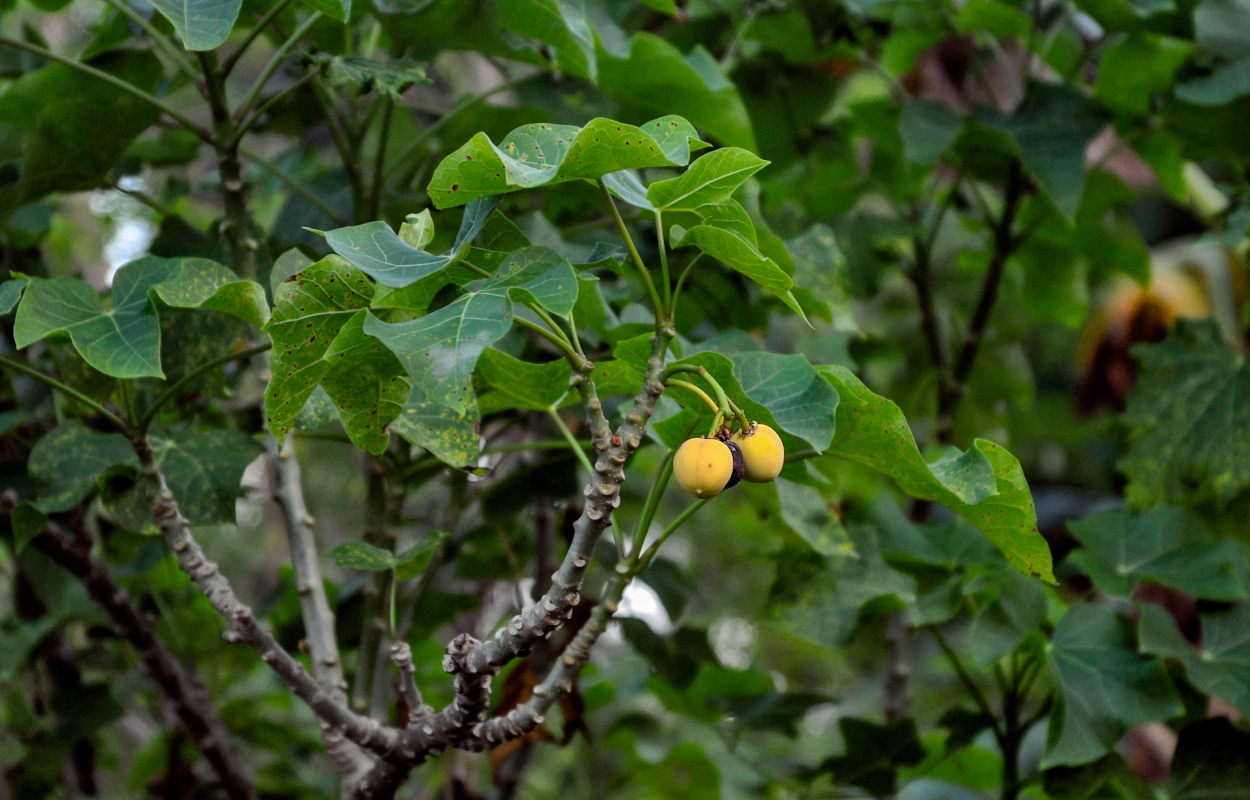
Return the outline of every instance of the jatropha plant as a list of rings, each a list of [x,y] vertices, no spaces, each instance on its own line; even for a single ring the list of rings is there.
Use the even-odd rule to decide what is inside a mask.
[[[920,499],[941,499],[980,528],[1021,572],[1051,580],[1049,552],[1036,530],[1030,496],[1013,457],[985,440],[926,464],[897,406],[867,390],[849,371],[751,347],[708,349],[677,334],[683,292],[693,271],[734,270],[804,319],[790,264],[733,194],[768,162],[737,147],[709,148],[686,119],[666,115],[638,126],[601,118],[583,125],[525,124],[496,143],[480,132],[436,166],[427,192],[437,210],[465,207],[450,249],[431,253],[436,216],[427,210],[409,216],[397,232],[382,220],[320,232],[332,253],[314,262],[294,250],[276,259],[267,289],[208,259],[145,257],[118,270],[107,304],[81,279],[17,277],[0,286],[5,311],[16,307],[14,338],[30,360],[5,357],[4,366],[63,392],[65,418],[35,446],[30,472],[47,477],[42,490],[9,509],[20,547],[100,485],[103,510],[119,526],[159,532],[185,572],[225,621],[224,641],[248,645],[319,718],[323,742],[353,797],[390,797],[412,769],[449,748],[481,751],[530,734],[572,687],[633,578],[646,571],[667,539],[714,496],[741,480],[801,493],[820,480],[804,463],[814,455],[835,455],[882,470]],[[543,411],[556,424],[587,475],[569,542],[545,590],[482,641],[461,632],[447,642],[441,665],[454,681],[450,702],[437,710],[424,701],[396,588],[447,556],[448,534],[433,530],[407,551],[352,541],[331,552],[339,565],[378,574],[389,596],[376,607],[384,631],[362,642],[355,680],[375,679],[363,659],[371,646],[390,655],[396,689],[381,720],[352,706],[289,432],[337,421],[356,448],[398,462],[409,476],[446,470],[480,475],[483,429],[520,411]],[[288,523],[311,672],[245,604],[197,539],[198,526],[234,522],[234,503],[243,468],[266,449]],[[595,189],[620,238],[576,259],[532,242],[500,209],[509,192]],[[265,372],[263,432],[237,423],[195,433],[174,408],[219,371],[249,360]],[[576,619],[577,625],[522,699],[492,714],[492,685],[507,665],[531,654]],[[668,451],[655,471],[630,476],[648,487],[631,534],[619,523],[621,488],[635,452],[652,446]],[[98,380],[78,386],[62,365],[59,378],[40,370],[42,341],[68,337],[73,352]],[[586,577],[606,533],[617,561],[592,603],[584,597]],[[671,477],[698,499],[664,524],[655,521]],[[225,316],[248,325],[223,352],[204,321]],[[587,443],[574,434],[562,409],[578,404]],[[188,333],[177,354],[167,349],[170,330]],[[635,238],[639,227],[649,227],[655,244],[643,248]],[[646,226],[627,223],[621,205]],[[829,547],[813,533],[812,547]]]

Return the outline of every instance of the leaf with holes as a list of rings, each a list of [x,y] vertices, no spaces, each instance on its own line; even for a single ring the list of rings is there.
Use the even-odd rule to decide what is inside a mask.
[[[392,352],[377,339],[364,333],[363,327],[367,312],[362,308],[344,324],[322,357],[331,366],[319,381],[337,410],[338,416],[349,437],[356,446],[375,455],[384,453],[390,440],[387,426],[400,412],[410,389],[402,367]]]
[[[278,286],[273,314],[265,329],[274,344],[271,366],[271,377],[265,393],[266,422],[271,432],[280,440],[290,428],[308,399],[332,365],[323,358],[343,327],[361,309],[367,307],[374,293],[374,286],[365,275],[338,256],[331,255],[306,268],[291,280],[285,281]]]
[[[495,145],[485,133],[479,133],[438,164],[427,190],[436,207],[443,208],[459,205],[478,198],[578,179],[598,179],[610,173],[647,167],[686,166],[691,150],[706,146],[686,120],[670,115],[636,126],[602,118],[593,119],[584,127],[538,123],[516,128]]]

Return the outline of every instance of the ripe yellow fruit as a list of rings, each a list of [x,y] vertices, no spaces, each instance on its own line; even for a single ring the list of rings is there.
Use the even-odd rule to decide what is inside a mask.
[[[735,433],[730,440],[741,448],[745,468],[743,478],[748,481],[757,482],[769,482],[774,480],[781,472],[785,459],[784,445],[775,431],[767,425],[753,423],[751,429]]]
[[[718,439],[698,438],[685,441],[678,449],[673,459],[673,473],[679,484],[690,493],[700,498],[708,498],[720,493],[726,486],[732,476],[734,468],[734,459],[728,446]]]

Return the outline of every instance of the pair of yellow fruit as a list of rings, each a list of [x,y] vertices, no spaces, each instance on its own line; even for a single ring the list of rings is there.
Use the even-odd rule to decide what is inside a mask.
[[[770,482],[778,476],[784,464],[784,447],[777,433],[767,425],[752,423],[749,429],[735,433],[727,438],[712,437],[691,439],[683,442],[675,454],[673,464],[674,476],[684,489],[699,498],[709,498],[734,485],[741,479],[754,482]]]

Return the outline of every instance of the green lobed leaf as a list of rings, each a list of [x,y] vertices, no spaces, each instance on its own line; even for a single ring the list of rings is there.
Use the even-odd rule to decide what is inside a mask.
[[[428,400],[419,388],[414,387],[405,402],[402,412],[391,422],[390,429],[408,441],[425,449],[436,458],[453,467],[465,469],[474,469],[480,453],[480,412],[475,402],[462,413],[456,413],[445,405]]]
[[[1037,181],[1041,189],[1055,206],[1069,219],[1076,214],[1086,176],[1085,155],[1087,145],[1106,124],[1103,113],[1095,103],[1071,88],[1034,83],[1029,85],[1024,103],[1010,116],[996,111],[981,111],[975,116],[980,122],[1008,134],[1018,150],[1023,166]]]
[[[601,53],[599,61],[599,85],[614,97],[622,108],[641,117],[650,113],[680,114],[721,143],[755,150],[755,139],[750,118],[736,86],[724,73],[715,58],[699,44],[684,55],[673,43],[643,30],[630,37],[628,55]]]
[[[361,308],[344,324],[322,357],[330,366],[319,382],[337,410],[338,416],[354,445],[377,456],[386,451],[390,439],[387,426],[401,411],[410,389],[401,365],[393,353],[377,339],[366,334],[362,328],[368,313]]]
[[[401,323],[385,323],[370,313],[364,324],[364,332],[377,338],[395,354],[424,400],[447,408],[459,416],[477,405],[471,383],[471,375],[478,356],[491,344],[508,332],[512,324],[512,305],[506,292],[483,291],[465,295],[450,304],[419,319]]]
[[[172,23],[188,50],[195,51],[214,50],[226,40],[240,12],[242,0],[152,0],[152,5]]]
[[[201,258],[183,258],[169,259],[147,256],[131,264],[151,263],[154,268],[162,269],[167,277],[151,289],[152,293],[168,306],[185,309],[198,308],[224,313],[262,328],[268,320],[270,311],[263,287],[254,282],[239,280],[232,270],[216,262]]]
[[[1117,464],[1129,481],[1125,496],[1132,508],[1171,503],[1227,502],[1250,485],[1250,461],[1245,458],[1243,443],[1250,440],[1250,364],[1243,355],[1222,339],[1214,322],[1179,319],[1163,343],[1133,349],[1140,367],[1139,377],[1129,397],[1123,419],[1129,430],[1129,448]]]
[[[0,174],[6,176],[0,182],[0,225],[17,209],[55,191],[95,190],[111,169],[116,167],[135,138],[157,121],[160,112],[146,102],[102,80],[87,79],[78,71],[60,63],[29,71],[7,84],[0,100]],[[90,60],[89,65],[149,93],[157,89],[162,71],[159,61],[150,51],[120,50]]]
[[[843,717],[837,721],[847,750],[843,755],[826,758],[819,766],[819,771],[832,773],[835,781],[861,787],[873,796],[893,795],[897,790],[898,769],[902,765],[920,763],[925,754],[918,737],[915,722],[910,718],[886,725],[851,717]]]
[[[336,564],[340,567],[368,571],[380,571],[389,570],[397,564],[396,556],[389,551],[364,542],[347,542],[333,549],[327,555],[335,560]]]
[[[397,553],[395,557],[396,569],[396,577],[400,580],[409,580],[423,573],[428,567],[435,553],[449,534],[443,531],[434,531],[429,533],[425,541]]]
[[[753,400],[768,408],[777,424],[789,433],[807,440],[817,450],[825,450],[833,440],[839,396],[833,388],[801,354],[784,355],[759,351],[732,354],[733,371],[745,394]]]
[[[376,221],[329,231],[326,235],[327,242],[336,253],[383,285],[392,288],[405,287],[424,280],[434,280],[466,254],[470,243],[482,229],[498,202],[495,198],[471,202],[467,206],[453,247],[443,254],[435,255],[410,246],[383,221]]]
[[[502,25],[507,29],[536,39],[550,46],[554,54],[554,66],[560,70],[594,83],[598,75],[595,50],[596,38],[580,2],[569,0],[494,0]]]
[[[152,438],[152,445],[160,468],[179,502],[181,511],[193,525],[235,524],[236,520],[236,503],[244,470],[261,453],[260,445],[251,437],[239,431],[222,429],[197,432],[187,435]]]
[[[1142,116],[1149,114],[1153,93],[1167,90],[1172,84],[1176,72],[1188,59],[1193,49],[1192,43],[1178,38],[1142,32],[1133,32],[1110,47],[1101,57],[1094,93],[1097,99],[1112,110]]]
[[[774,294],[806,321],[806,317],[792,294],[793,280],[773,259],[766,256],[751,242],[735,231],[710,225],[697,225],[687,230],[679,226],[673,226],[671,233],[672,247],[694,246],[706,254],[737,271]]]
[[[358,56],[317,53],[310,57],[311,63],[317,66],[330,86],[338,88],[348,88],[358,96],[374,91],[399,101],[407,89],[415,85],[429,83],[423,64],[408,58],[378,60]]]
[[[1128,622],[1109,611],[1086,602],[1071,606],[1053,633],[1047,658],[1061,695],[1060,705],[1051,717],[1047,747],[1042,766],[1077,765],[1098,759],[1112,750],[1131,725],[1168,719],[1182,712],[1183,707],[1172,683],[1158,659],[1138,653]]]
[[[790,481],[782,477],[773,482],[782,519],[788,527],[796,533],[822,557],[844,556],[854,552],[854,548],[840,520],[834,512],[830,503],[818,489]]]
[[[1210,74],[1189,79],[1176,86],[1176,96],[1187,102],[1201,106],[1218,106],[1225,105],[1250,93],[1250,58],[1243,58],[1239,60],[1217,66]]]
[[[696,160],[679,177],[653,182],[646,189],[646,199],[658,210],[693,210],[706,204],[728,199],[734,191],[769,162],[746,150],[734,147],[727,147],[715,150]]]
[[[1128,599],[1139,583],[1144,581],[1169,586],[1199,598],[1227,601],[1247,597],[1244,581],[1250,562],[1244,547],[1232,540],[1215,540],[1199,518],[1179,508],[1159,507],[1136,513],[1119,510],[1094,515],[1069,523],[1069,530],[1083,546],[1069,557],[1088,574],[1100,591]]]
[[[834,385],[839,397],[836,434],[828,453],[875,468],[895,481],[903,491],[914,497],[940,502],[978,527],[1003,553],[1016,570],[1054,583],[1049,547],[1039,533],[1031,494],[1018,461],[1007,451],[988,440],[976,439],[971,448],[960,455],[956,450],[933,464],[924,462],[901,410],[892,402],[871,392],[854,374],[842,366],[824,367],[819,372]]]
[[[514,300],[528,304],[536,304],[548,311],[562,317],[567,317],[575,306],[580,288],[576,272],[567,260],[554,251],[543,247],[526,247],[509,254],[493,276],[475,288],[480,293],[506,293]]]
[[[23,278],[15,278],[0,283],[0,316],[9,313],[18,303],[27,284],[27,279]]]
[[[164,266],[142,259],[120,269],[114,278],[111,309],[106,310],[95,290],[81,279],[63,277],[51,279],[31,278],[18,309],[14,325],[14,344],[20,349],[49,336],[68,336],[76,349],[86,362],[99,371],[116,378],[164,377],[160,364],[160,330],[156,312],[148,296],[148,291],[166,277]]]
[[[339,256],[331,255],[302,270],[293,279],[282,282],[276,291],[274,311],[264,330],[274,343],[271,361],[271,377],[265,393],[266,422],[270,431],[281,440],[290,428],[308,399],[333,364],[323,358],[346,323],[361,309],[367,307],[375,288],[365,275]]]
[[[1190,681],[1203,692],[1226,701],[1245,713],[1250,713],[1250,603],[1240,602],[1217,611],[1204,611],[1199,614],[1202,638],[1199,646],[1189,643],[1180,632],[1174,619],[1164,608],[1153,604],[1142,604],[1139,625],[1140,648],[1143,652],[1166,658],[1177,659],[1184,667]]]
[[[31,479],[40,490],[34,507],[45,513],[66,511],[85,497],[95,485],[96,477],[112,466],[119,464],[138,464],[133,451],[125,436],[115,433],[102,433],[88,428],[80,422],[71,420],[59,425],[39,439],[31,450],[27,466]]]
[[[623,170],[605,175],[602,180],[607,188],[618,198],[635,207],[652,212],[656,210],[646,196],[647,187],[643,185],[635,170]]]
[[[427,190],[436,208],[447,208],[476,199],[539,186],[579,179],[598,179],[609,173],[646,167],[683,166],[688,162],[690,149],[703,146],[690,123],[679,117],[661,117],[638,127],[602,118],[593,119],[584,127],[538,123],[515,128],[496,145],[482,132],[438,163]]]
[[[478,358],[474,371],[475,380],[488,390],[478,394],[478,402],[483,414],[509,409],[545,410],[568,395],[571,369],[567,360],[561,359],[542,364],[526,362],[493,348],[487,348]]]

